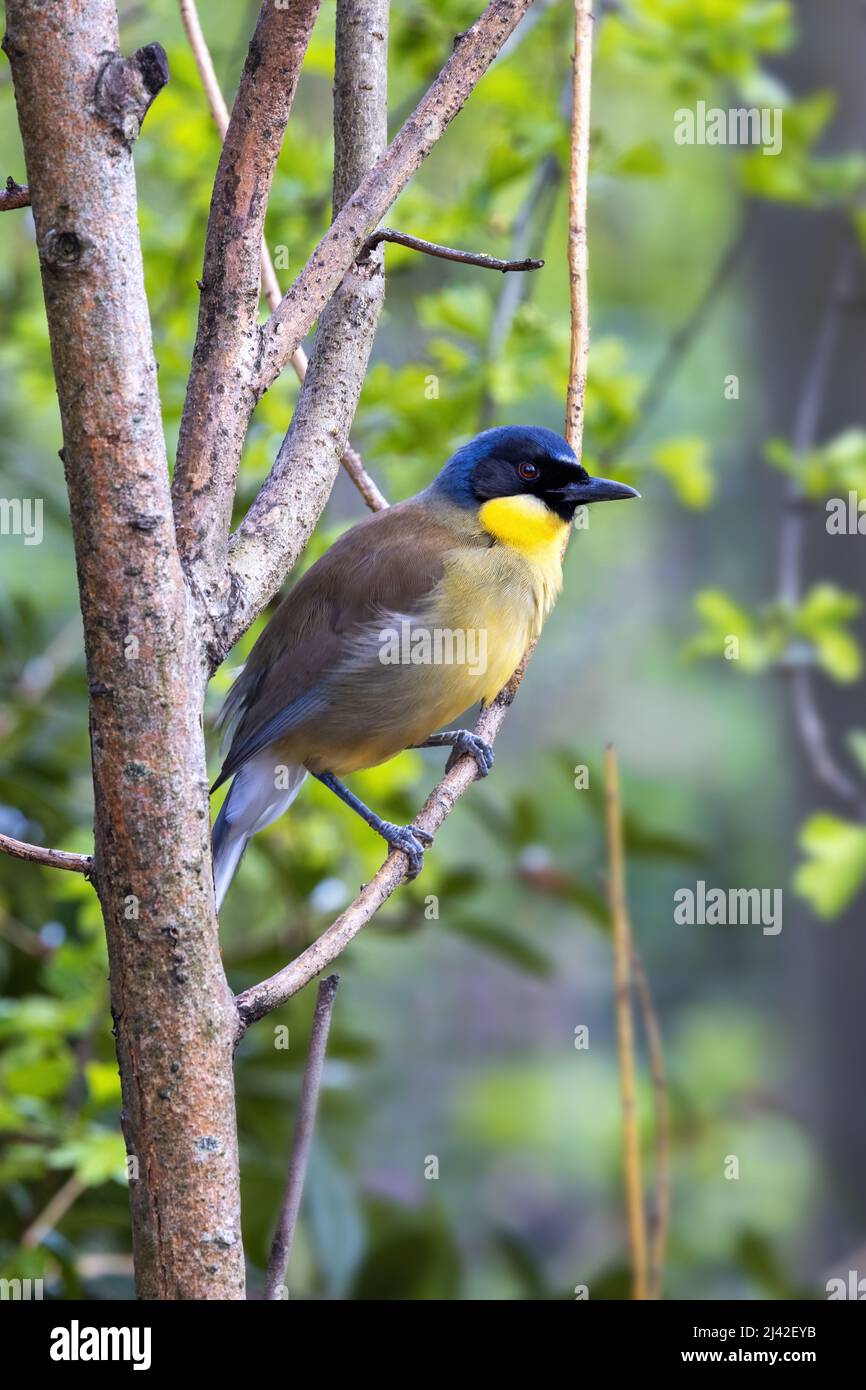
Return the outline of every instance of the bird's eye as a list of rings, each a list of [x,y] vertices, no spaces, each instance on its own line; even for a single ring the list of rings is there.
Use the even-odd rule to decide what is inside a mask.
[[[529,461],[525,461],[519,464],[518,471],[520,478],[526,481],[534,481],[539,477],[540,471],[539,467],[535,464]]]

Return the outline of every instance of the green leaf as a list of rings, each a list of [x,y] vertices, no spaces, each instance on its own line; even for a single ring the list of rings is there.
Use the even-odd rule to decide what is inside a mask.
[[[116,1132],[93,1126],[77,1137],[70,1140],[53,1151],[48,1159],[51,1168],[73,1169],[79,1180],[87,1186],[98,1186],[111,1180],[126,1183],[126,1153],[122,1136]]]
[[[705,439],[696,436],[671,439],[658,446],[652,451],[649,461],[654,468],[667,478],[680,502],[692,509],[703,509],[711,502],[714,491],[714,478],[709,465],[709,449]]]
[[[794,879],[795,890],[810,902],[818,917],[829,918],[837,916],[846,908],[866,881],[866,827],[849,822],[829,813],[820,813],[811,817],[800,830],[800,845],[808,859],[797,869]]]
[[[858,679],[862,670],[862,657],[857,640],[843,627],[858,615],[862,605],[858,596],[842,590],[832,583],[826,582],[815,585],[808,593],[794,617],[794,631],[814,644],[819,665],[835,680],[848,683]]]

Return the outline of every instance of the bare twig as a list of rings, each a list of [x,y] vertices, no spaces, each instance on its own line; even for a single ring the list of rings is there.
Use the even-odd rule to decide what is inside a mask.
[[[31,1249],[39,1245],[48,1233],[56,1227],[70,1208],[87,1189],[85,1185],[74,1172],[63,1184],[49,1201],[46,1206],[22,1234],[20,1244],[25,1249]]]
[[[366,240],[358,259],[363,262],[370,251],[383,242],[393,243],[432,257],[502,272],[539,270],[544,264],[543,260],[526,258],[519,260],[505,260],[482,253],[476,253],[448,247],[388,228],[379,228]]]
[[[229,124],[229,113],[213,65],[209,49],[202,30],[195,0],[179,0],[181,15],[213,118],[223,140]],[[370,510],[380,510],[388,505],[387,500],[365,468],[360,455],[354,448],[348,447],[344,453],[342,463]],[[269,248],[263,236],[261,256],[262,291],[271,312],[277,308],[283,297]],[[300,345],[289,359],[299,381],[303,382],[307,368],[307,355]]]
[[[571,343],[569,377],[566,408],[566,437],[577,455],[582,453],[584,425],[584,410],[589,342],[587,210],[588,198],[592,38],[592,0],[574,0],[575,26],[575,50],[573,58],[572,103],[572,135],[569,174],[569,226],[568,255],[571,313]]]
[[[6,179],[5,189],[0,190],[0,211],[11,210],[31,206],[30,191],[27,186],[17,184],[11,176]]]
[[[655,1190],[650,1233],[650,1254],[648,1298],[659,1299],[662,1294],[664,1265],[671,1199],[670,1162],[671,1155],[670,1110],[661,1031],[648,976],[634,939],[631,941],[631,963],[633,980],[646,1038],[655,1100],[656,1165]]]
[[[632,1272],[632,1297],[636,1300],[647,1299],[647,1242],[641,1171],[640,1141],[636,1093],[633,1027],[630,995],[632,946],[626,897],[622,818],[616,757],[613,747],[609,745],[605,754],[605,772],[609,866],[609,893],[614,960],[615,998],[623,1122],[624,1170],[627,1216]]]
[[[310,1040],[303,1078],[293,1143],[279,1218],[268,1261],[265,1289],[265,1300],[277,1301],[282,1298],[303,1191],[315,1125],[327,1043],[339,976],[331,975],[319,984]]]
[[[93,866],[92,856],[41,847],[0,834],[0,852],[15,858],[28,861],[49,867],[77,872],[89,877]]]
[[[801,463],[816,443],[828,385],[846,307],[850,299],[857,257],[852,247],[842,254],[837,265],[798,396],[792,443],[797,460]],[[788,606],[796,607],[802,597],[802,558],[806,519],[805,499],[800,481],[794,477],[789,480],[785,497],[785,512],[780,533],[778,587],[780,600]]]
[[[405,879],[408,862],[403,852],[394,852],[389,857],[353,902],[310,947],[275,975],[243,992],[237,998],[239,1038],[250,1024],[280,1006],[329,966],[344,950]],[[477,763],[469,754],[456,761],[428,797],[414,824],[434,834],[477,775]],[[491,704],[481,709],[474,731],[488,742],[493,744],[521,682],[531,655],[530,649],[507,685]],[[576,65],[581,84],[589,85],[591,78],[591,26],[582,24],[579,9],[577,15],[577,41],[580,48]],[[590,128],[572,116],[572,142],[588,146]],[[577,218],[570,219],[569,236],[574,235],[575,226],[586,225],[586,207],[577,207]],[[583,315],[572,321],[572,334],[588,334],[588,322]],[[572,168],[588,161],[588,148],[572,159]],[[587,103],[581,86],[575,112],[585,111]],[[582,358],[580,344],[571,352],[571,361]],[[582,416],[582,399],[575,399],[577,419]],[[589,0],[578,0],[578,4],[589,10]],[[587,184],[585,178],[581,184],[585,198]]]
[[[866,798],[862,788],[837,761],[830,745],[829,735],[817,701],[812,671],[807,667],[797,665],[791,669],[785,668],[791,694],[796,730],[817,781],[855,811],[860,819],[866,820]]]
[[[817,440],[826,393],[846,308],[851,297],[858,258],[856,247],[847,246],[839,259],[801,388],[793,433],[793,447],[797,460],[802,462]],[[817,782],[853,808],[861,819],[866,819],[866,797],[863,786],[836,760],[816,696],[813,671],[804,665],[792,663],[781,667],[788,680],[796,731]],[[808,503],[798,477],[791,477],[787,483],[779,535],[778,588],[780,602],[791,611],[802,601],[802,573]]]

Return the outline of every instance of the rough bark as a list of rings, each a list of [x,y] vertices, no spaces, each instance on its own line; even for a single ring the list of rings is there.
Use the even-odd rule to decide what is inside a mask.
[[[299,558],[330,495],[348,441],[382,307],[385,292],[383,248],[379,247],[362,266],[353,263],[320,316],[313,350],[290,427],[265,485],[231,542],[230,556],[232,584],[238,596],[219,646],[227,651],[281,584]],[[335,217],[387,146],[387,73],[389,0],[338,0],[335,47],[334,128],[335,157],[333,203]]]
[[[198,329],[179,438],[173,491],[179,548],[186,571],[207,604],[225,585],[225,559],[240,453],[253,407],[252,378],[257,355],[262,239],[267,203],[304,56],[321,0],[297,0],[285,9],[265,0],[254,32],[222,149],[213,192],[206,239]]]
[[[133,1161],[130,1186],[138,1293],[145,1299],[240,1299],[244,1294],[231,1053],[236,1017],[219,956],[210,869],[207,780],[201,722],[201,661],[193,639],[192,608],[176,548],[148,311],[144,289],[130,143],[159,79],[160,57],[120,59],[115,6],[107,0],[8,0],[5,48],[11,63],[31,195],[58,396],[86,646],[96,813],[93,877],[105,916],[127,1147]]]

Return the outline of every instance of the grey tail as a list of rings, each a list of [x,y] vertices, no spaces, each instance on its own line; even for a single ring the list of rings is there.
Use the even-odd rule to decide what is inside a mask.
[[[219,910],[250,838],[283,813],[295,798],[307,774],[303,767],[279,765],[271,752],[252,759],[238,770],[215,822],[212,833],[213,864],[216,906]]]

